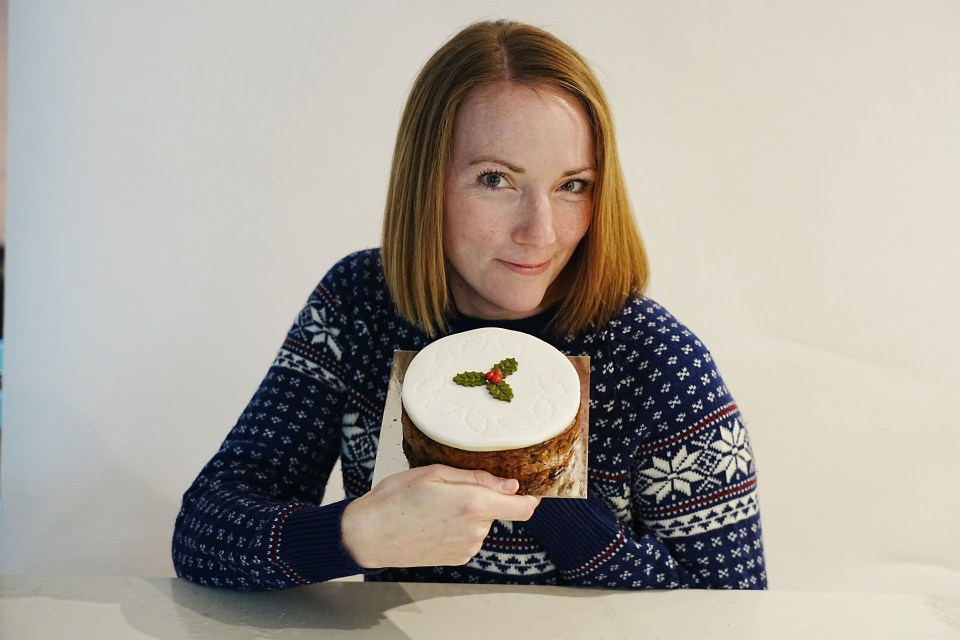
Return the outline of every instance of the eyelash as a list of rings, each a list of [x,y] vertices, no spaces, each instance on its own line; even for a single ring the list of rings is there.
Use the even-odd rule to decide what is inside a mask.
[[[488,184],[485,179],[488,176],[494,175],[506,179],[506,175],[502,172],[498,171],[482,171],[478,174],[477,179],[478,183],[483,187],[490,190],[498,190],[498,187],[493,187]]]
[[[506,179],[506,175],[502,172],[498,171],[481,171],[477,176],[478,183],[484,188],[491,190],[499,190],[499,188],[490,186],[484,178],[488,176],[493,175]],[[580,191],[570,192],[575,194],[588,192],[591,188],[593,184],[591,180],[584,178],[575,179],[569,180],[563,183],[564,185],[570,182],[577,182],[581,183]]]
[[[579,191],[570,193],[579,194],[588,192],[591,188],[593,184],[591,180],[583,178],[579,178],[566,181],[564,184],[571,182],[577,182],[581,183],[581,187]]]

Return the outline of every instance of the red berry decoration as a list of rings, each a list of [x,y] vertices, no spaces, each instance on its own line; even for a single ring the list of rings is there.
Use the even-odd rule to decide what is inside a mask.
[[[485,379],[495,385],[499,385],[503,379],[503,372],[498,369],[494,369],[486,373]]]

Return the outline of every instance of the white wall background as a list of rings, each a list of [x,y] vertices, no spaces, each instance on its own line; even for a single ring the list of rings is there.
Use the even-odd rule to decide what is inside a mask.
[[[712,349],[751,426],[759,467],[770,576],[774,589],[960,592],[960,431],[957,427],[960,221],[960,3],[951,0],[607,1],[460,2],[407,0],[403,3],[223,0],[12,0],[10,10],[9,170],[6,359],[0,475],[0,572],[170,575],[169,537],[181,494],[224,437],[260,380],[304,298],[328,266],[348,251],[376,244],[394,131],[407,88],[426,57],[456,30],[478,18],[501,15],[535,22],[564,37],[595,63],[614,104],[627,177],[654,266],[653,294],[696,330]]]

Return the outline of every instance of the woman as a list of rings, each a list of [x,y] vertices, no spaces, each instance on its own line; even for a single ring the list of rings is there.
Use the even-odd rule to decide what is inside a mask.
[[[766,588],[766,580],[753,459],[740,413],[701,342],[657,303],[643,296],[648,264],[627,200],[605,97],[588,65],[574,50],[548,33],[526,25],[501,21],[473,24],[451,39],[428,61],[415,82],[399,128],[385,213],[382,249],[357,252],[341,260],[315,288],[263,382],[221,448],[186,493],[174,534],[173,558],[179,576],[201,583],[247,589],[274,589],[360,574],[371,580],[492,582],[642,588],[712,587]],[[393,351],[420,349],[438,337],[482,326],[498,326],[534,334],[569,354],[591,357],[591,389],[588,499],[546,499],[517,495],[517,481],[437,465],[398,473],[370,488]],[[347,499],[319,507],[329,475],[339,456]]]

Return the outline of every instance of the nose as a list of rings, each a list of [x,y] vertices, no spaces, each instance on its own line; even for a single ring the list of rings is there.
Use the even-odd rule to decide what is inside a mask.
[[[553,205],[548,195],[527,193],[523,196],[517,220],[511,235],[513,241],[518,244],[539,247],[548,246],[556,241],[556,235]]]

